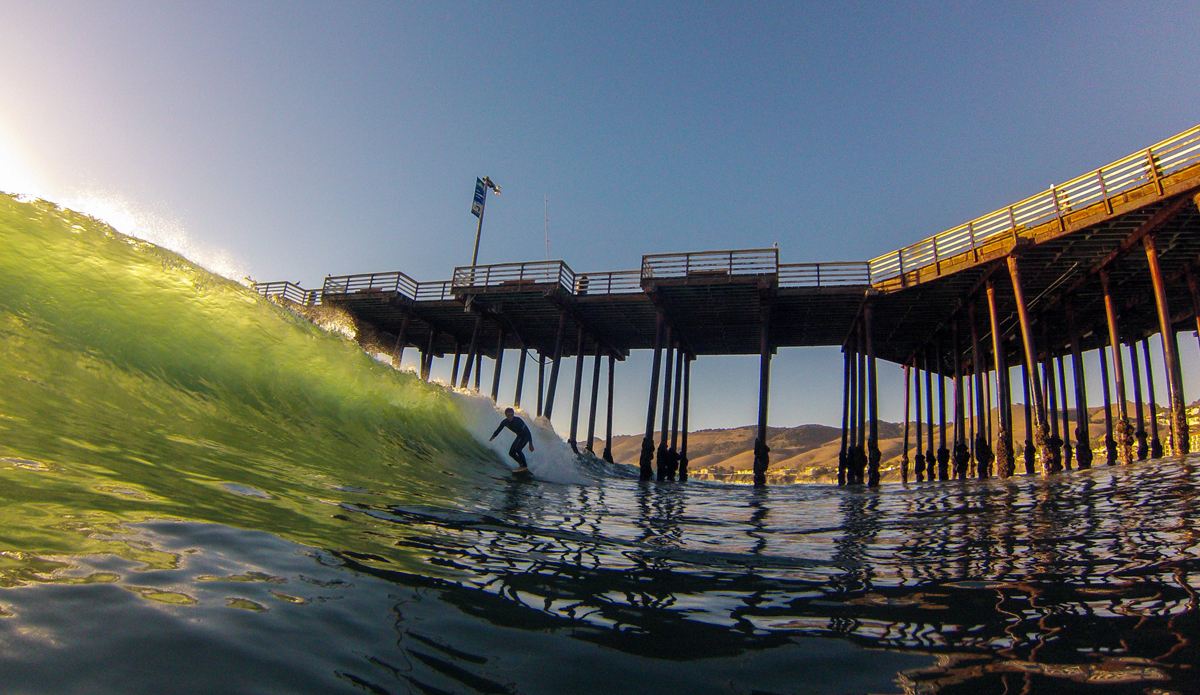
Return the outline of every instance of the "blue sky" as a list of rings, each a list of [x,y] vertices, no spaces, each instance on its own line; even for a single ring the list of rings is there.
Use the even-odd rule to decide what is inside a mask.
[[[768,246],[778,241],[783,262],[866,259],[953,226],[1123,156],[1200,122],[1200,14],[1193,3],[561,3],[63,3],[14,0],[0,6],[0,190],[20,178],[57,200],[88,196],[119,200],[187,238],[195,257],[221,256],[228,267],[259,280],[287,279],[318,287],[324,275],[401,269],[420,280],[447,279],[453,267],[469,262],[475,227],[469,208],[475,176],[490,175],[504,191],[489,201],[480,262],[544,259],[544,199],[549,197],[551,254],[581,271],[636,268],[643,253]],[[835,350],[783,351],[775,367],[772,421],[787,425],[837,420],[841,362]],[[756,383],[753,359],[698,362],[696,425],[710,427],[753,422]],[[643,360],[636,358],[622,381],[620,432],[638,430]],[[900,419],[898,392],[884,401],[884,416]]]

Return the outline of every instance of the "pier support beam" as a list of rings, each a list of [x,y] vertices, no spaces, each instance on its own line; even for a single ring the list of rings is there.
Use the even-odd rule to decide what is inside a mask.
[[[665,326],[665,317],[660,311],[656,318],[656,327],[655,340],[645,433],[642,444],[639,463],[641,481],[648,481],[653,479],[654,439],[654,426],[660,375],[662,364],[662,348]]]
[[[1168,389],[1168,395],[1171,411],[1171,444],[1175,455],[1186,455],[1190,449],[1183,388],[1183,382],[1175,332],[1171,321],[1164,281],[1157,254],[1153,235],[1148,235],[1141,240],[1145,249],[1154,287],[1164,354]]]
[[[1045,349],[1042,374],[1043,378],[1043,392],[1046,398],[1047,408],[1047,421],[1050,427],[1050,435],[1047,441],[1049,452],[1049,462],[1043,461],[1043,472],[1048,473],[1056,473],[1062,471],[1062,449],[1063,441],[1059,434],[1057,401],[1054,362],[1051,349],[1048,322],[1043,318],[1042,324]]]
[[[543,415],[543,411],[545,391],[545,353],[539,348],[538,355],[538,370],[536,414],[539,418]]]
[[[1064,358],[1061,354],[1057,359],[1057,365],[1061,408],[1060,411],[1062,423],[1062,467],[1067,470],[1072,469],[1072,460],[1073,448],[1070,442],[1071,438],[1069,426],[1069,411],[1065,373],[1065,365]]]
[[[456,337],[455,342],[455,347],[452,365],[452,372],[450,382],[452,389],[458,382],[458,375],[460,366],[461,352],[461,346],[459,341]]]
[[[594,448],[595,428],[598,400],[602,349],[598,340],[596,343],[593,361],[593,374],[592,378],[587,440],[585,446],[586,451],[594,455]]]
[[[615,354],[610,352],[608,355],[608,368],[607,372],[608,382],[606,397],[607,402],[606,413],[606,428],[605,445],[602,457],[605,461],[612,463],[614,462],[611,450],[612,444],[612,436],[614,380],[614,371],[616,359]]]
[[[681,348],[676,350],[676,357],[674,383],[674,394],[672,407],[670,448],[668,462],[667,481],[675,481],[677,471],[679,467],[679,455],[677,447],[678,443],[679,425],[684,363],[684,352]]]
[[[1032,327],[1023,290],[1017,257],[1010,254],[1006,259],[1013,287],[1018,313],[1026,364],[1026,381],[1032,393],[1034,417],[1033,427],[1035,444],[1042,456],[1044,472],[1052,472],[1052,459],[1051,452],[1047,442],[1049,429],[1046,423],[1046,409],[1040,386],[1037,379],[1037,354],[1033,342]]]
[[[664,373],[660,435],[660,443],[657,450],[656,469],[656,480],[662,482],[666,480],[666,474],[670,467],[669,459],[670,455],[668,440],[669,436],[670,411],[674,358],[675,343],[677,338],[673,334],[672,328],[668,326],[666,333],[666,353],[664,363]]]
[[[914,364],[913,377],[915,416],[915,448],[914,465],[916,481],[923,483],[926,463],[922,437],[922,423],[921,369],[916,368],[916,359],[915,354],[913,360]]]
[[[1123,361],[1120,348],[1120,341],[1115,304],[1111,294],[1107,270],[1101,270],[1099,274],[1104,298],[1116,392],[1118,416],[1114,428],[1114,436],[1121,461],[1127,464],[1132,462],[1133,431],[1128,418]]]
[[[1002,478],[1007,478],[1015,473],[1015,465],[1012,432],[1011,395],[1009,374],[1004,337],[1001,331],[997,308],[994,282],[989,278],[986,286],[994,361],[996,370],[1000,420],[996,449],[997,475]]]
[[[766,486],[766,474],[769,464],[769,453],[770,449],[767,445],[768,429],[767,431],[768,415],[770,366],[771,350],[769,342],[770,334],[770,310],[764,308],[761,319],[760,352],[760,369],[758,423],[757,436],[754,446],[753,480],[756,487]]]
[[[552,416],[557,386],[568,318],[566,314],[560,314],[559,325],[557,329],[553,357],[552,355],[551,371],[545,397],[544,417],[549,421]]]
[[[932,375],[929,352],[926,350],[923,355],[924,361],[927,406],[926,413],[927,430],[926,471],[927,479],[933,482],[936,459],[934,447],[934,415],[933,398]]]
[[[506,335],[506,331],[502,328],[499,333],[491,391],[491,398],[494,402],[498,402],[499,391],[502,369],[502,365]]]
[[[1157,409],[1154,379],[1148,338],[1143,338],[1142,344],[1146,375],[1150,415],[1149,420],[1151,428],[1150,433],[1150,458],[1155,459],[1162,458],[1164,451],[1160,437],[1157,415]]]
[[[483,314],[477,314],[474,325],[468,351],[461,384],[460,388],[465,389],[469,388],[472,371],[476,364],[476,357],[479,345],[478,343],[483,321]]]
[[[682,415],[681,448],[679,456],[679,482],[686,482],[688,477],[688,458],[687,454],[688,442],[690,399],[690,375],[691,371],[690,364],[696,358],[689,352],[685,357],[684,366]]]
[[[1025,473],[1032,476],[1035,470],[1036,448],[1034,444],[1034,431],[1033,402],[1031,384],[1032,377],[1030,372],[1028,363],[1023,361],[1022,368],[1024,395],[1025,441],[1023,453],[1024,457]]]
[[[1142,397],[1141,374],[1137,349],[1137,340],[1132,338],[1126,346],[1129,352],[1131,373],[1133,381],[1135,416],[1136,428],[1134,434],[1136,442],[1136,457],[1138,461],[1145,460],[1149,456],[1148,435],[1145,426],[1145,416]]]
[[[475,360],[474,386],[474,390],[477,394],[480,392],[483,351],[481,350],[476,353]]]
[[[1114,465],[1118,459],[1118,449],[1114,435],[1114,428],[1108,365],[1107,360],[1107,350],[1104,346],[1098,349],[1102,380],[1102,390],[1104,405],[1105,429],[1105,448],[1107,465]]]
[[[852,358],[851,353],[847,345],[843,345],[844,369],[843,392],[842,427],[841,447],[839,453],[838,485],[845,485],[847,481],[846,477],[848,456],[848,443],[850,439],[850,398],[852,390],[851,378],[852,364]]]
[[[422,380],[428,382],[434,356],[434,349],[439,333],[436,329],[430,331],[430,336],[423,358],[421,366],[421,371],[420,375]]]
[[[578,330],[576,357],[576,366],[574,378],[572,408],[568,442],[575,454],[579,453],[577,438],[581,397],[581,391],[585,357],[584,350],[585,335],[581,324]]]
[[[908,457],[910,433],[910,416],[911,394],[910,384],[912,375],[911,370],[911,365],[906,362],[903,366],[904,380],[904,421],[903,440],[901,460],[901,466],[902,482],[907,483],[909,478],[909,457]]]
[[[937,352],[939,409],[940,428],[939,433],[939,448],[937,453],[938,471],[938,481],[947,481],[949,477],[951,454],[950,450],[947,446],[946,388],[944,371],[945,367],[942,357],[941,344],[939,340]]]
[[[984,378],[984,365],[976,318],[976,303],[973,299],[969,306],[969,316],[971,335],[973,373],[976,393],[974,418],[977,432],[974,445],[977,474],[980,479],[990,477],[992,459],[992,453],[987,430],[987,423],[990,419],[990,413],[986,406],[986,396],[990,389],[985,389]]]
[[[967,440],[964,397],[966,393],[963,376],[958,324],[956,320],[952,327],[952,358],[954,362],[954,444],[952,461],[954,479],[962,480],[967,478],[971,456]]]
[[[863,326],[860,321],[857,326],[858,338],[856,344],[856,385],[857,389],[856,400],[856,440],[853,450],[853,454],[848,463],[848,482],[855,484],[865,484],[865,472],[868,462],[866,443],[866,377],[867,373],[866,364],[865,338],[863,332]]]
[[[526,345],[522,344],[520,350],[519,357],[517,378],[514,395],[514,407],[518,409],[521,407],[523,386],[525,375],[525,371],[528,352]]]
[[[405,310],[393,353],[393,366],[397,369],[401,369],[404,350],[407,342],[407,335],[411,322],[411,314]]]
[[[1068,300],[1065,306],[1072,346],[1072,360],[1075,392],[1076,416],[1076,458],[1079,469],[1090,469],[1094,456],[1091,446],[1090,417],[1087,404],[1085,370],[1082,352],[1081,337],[1076,322],[1072,306]]]

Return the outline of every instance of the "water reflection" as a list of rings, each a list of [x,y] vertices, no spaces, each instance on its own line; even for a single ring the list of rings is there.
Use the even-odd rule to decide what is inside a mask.
[[[458,576],[449,579],[451,596],[491,596],[525,620],[578,630],[573,637],[641,658],[695,660],[748,653],[806,637],[838,638],[864,647],[933,656],[937,665],[900,673],[901,686],[924,692],[1067,692],[1105,685],[1105,692],[1197,692],[1199,655],[1188,635],[1198,634],[1196,593],[1189,578],[1200,565],[1195,527],[1197,472],[1193,460],[1122,468],[1104,468],[1047,479],[1031,478],[872,490],[805,487],[760,490],[712,485],[646,485],[619,480],[595,487],[562,489],[536,484],[507,487],[498,500],[476,500],[477,518],[469,520],[388,508],[397,541],[454,551]],[[347,559],[359,571],[379,571],[374,566]]]

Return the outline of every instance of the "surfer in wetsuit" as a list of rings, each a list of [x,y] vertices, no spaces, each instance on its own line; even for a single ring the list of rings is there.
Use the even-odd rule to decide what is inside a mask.
[[[528,471],[527,463],[522,450],[527,443],[530,451],[534,451],[531,432],[525,422],[520,418],[515,416],[514,408],[507,408],[504,412],[505,418],[496,429],[489,441],[494,440],[502,430],[506,428],[512,431],[516,436],[509,450],[509,455],[520,465],[514,472],[523,473]]]

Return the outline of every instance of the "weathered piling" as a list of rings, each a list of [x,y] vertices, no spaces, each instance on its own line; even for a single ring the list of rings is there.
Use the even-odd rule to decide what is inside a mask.
[[[838,485],[845,485],[847,481],[847,473],[848,449],[850,438],[851,419],[850,414],[850,398],[852,390],[852,361],[851,354],[847,346],[842,347],[844,366],[841,446],[839,451],[838,468]]]
[[[688,466],[689,462],[687,453],[688,449],[689,416],[690,404],[690,385],[691,363],[695,358],[690,352],[685,357],[684,366],[682,416],[681,448],[679,455],[679,482],[686,482],[688,478]]]
[[[870,423],[870,433],[868,467],[868,485],[872,487],[878,486],[880,481],[880,469],[881,453],[878,445],[879,439],[878,395],[876,367],[876,361],[874,349],[872,320],[873,314],[872,305],[868,301],[864,306],[864,329],[868,358],[868,367]]]
[[[525,378],[526,363],[528,355],[528,351],[525,345],[522,344],[519,351],[517,379],[516,380],[514,395],[514,408],[521,409],[523,386]]]
[[[908,457],[910,434],[910,397],[911,395],[910,384],[912,374],[909,363],[903,364],[904,382],[904,419],[903,440],[901,460],[901,474],[902,482],[907,483],[909,478],[909,455]]]
[[[1117,404],[1117,416],[1113,430],[1113,434],[1118,450],[1120,460],[1127,464],[1132,462],[1133,451],[1132,447],[1134,439],[1133,431],[1128,418],[1126,394],[1124,380],[1124,369],[1120,346],[1120,339],[1118,327],[1118,319],[1109,281],[1108,271],[1102,269],[1099,273],[1103,292],[1109,337],[1109,345],[1112,361]]]
[[[1105,425],[1105,441],[1106,461],[1107,465],[1113,465],[1117,463],[1119,453],[1114,434],[1114,423],[1107,358],[1107,350],[1103,347],[1098,350],[1102,378]]]
[[[503,359],[506,333],[502,328],[499,332],[491,391],[491,398],[494,403],[498,401]]]
[[[947,424],[945,374],[945,366],[942,356],[941,341],[937,345],[937,351],[939,404],[939,449],[937,453],[938,469],[938,480],[943,482],[949,480],[950,472],[951,451],[947,446]]]
[[[549,380],[547,384],[545,398],[544,417],[548,420],[552,418],[553,409],[560,369],[566,329],[568,320],[566,314],[560,314],[559,323],[557,328]]]
[[[461,343],[456,339],[454,343],[454,353],[452,365],[452,370],[450,382],[451,386],[457,385],[460,365],[461,351]]]
[[[1188,425],[1186,417],[1186,404],[1183,391],[1183,381],[1175,333],[1171,319],[1164,281],[1153,234],[1143,237],[1142,242],[1145,249],[1154,290],[1164,353],[1168,390],[1168,396],[1171,407],[1171,433],[1172,447],[1176,455],[1185,455],[1189,452]]]
[[[1055,473],[1062,470],[1062,449],[1063,441],[1058,430],[1058,416],[1054,361],[1051,352],[1047,322],[1043,322],[1043,336],[1046,347],[1043,362],[1043,379],[1042,386],[1047,399],[1047,421],[1050,427],[1048,441],[1049,459],[1048,466],[1044,460],[1043,470],[1046,473]]]
[[[1136,458],[1140,461],[1144,460],[1149,456],[1148,435],[1145,425],[1145,417],[1142,398],[1141,376],[1137,351],[1137,340],[1132,338],[1126,347],[1129,353],[1131,374],[1133,382],[1136,428],[1134,434],[1136,441]]]
[[[1064,360],[1061,354],[1057,358],[1057,365],[1058,385],[1061,405],[1060,414],[1062,422],[1061,432],[1062,442],[1062,468],[1069,471],[1072,467],[1073,448],[1071,442],[1069,412]]]
[[[1155,459],[1162,458],[1164,452],[1161,440],[1159,435],[1158,412],[1156,400],[1154,379],[1148,338],[1143,338],[1142,343],[1145,365],[1150,417],[1150,458]]]
[[[607,403],[606,414],[606,426],[605,445],[602,458],[609,463],[613,463],[614,461],[611,449],[612,445],[612,437],[614,385],[614,372],[616,359],[616,355],[611,352],[608,355],[608,363],[607,376],[608,380],[606,397]]]
[[[986,402],[991,388],[985,389],[983,377],[984,365],[976,318],[976,303],[973,299],[969,306],[969,319],[971,332],[973,373],[976,393],[974,418],[978,424],[974,447],[977,475],[981,478],[989,478],[992,461],[992,454],[987,426],[990,421],[990,410]]]
[[[461,384],[460,388],[465,389],[469,388],[471,375],[476,363],[476,357],[479,346],[480,333],[482,328],[483,320],[483,314],[476,314],[474,325],[471,336]]]
[[[929,481],[934,481],[936,457],[934,446],[934,412],[933,401],[932,372],[930,368],[930,355],[927,348],[923,356],[924,357],[927,408],[926,412],[927,418],[927,448],[925,453],[926,457],[926,474]]]
[[[769,448],[767,444],[768,430],[768,413],[771,351],[770,344],[770,309],[768,305],[763,310],[761,315],[759,399],[757,436],[754,446],[754,486],[759,487],[766,485],[766,474],[769,464]]]
[[[1086,378],[1082,353],[1081,339],[1071,303],[1067,301],[1065,306],[1071,342],[1073,374],[1074,378],[1076,413],[1076,460],[1080,469],[1089,469],[1094,457],[1091,446],[1090,418],[1087,406],[1086,385]]]
[[[577,438],[581,399],[582,378],[585,367],[585,333],[581,325],[577,333],[576,363],[574,377],[572,404],[568,443],[575,453],[579,454],[578,442]]]
[[[1004,337],[1001,332],[996,303],[996,294],[994,282],[990,277],[986,284],[994,362],[997,373],[1000,407],[1000,431],[997,440],[997,475],[1003,479],[1013,475],[1015,465],[1012,434],[1011,394]]]
[[[670,413],[674,359],[676,340],[672,328],[668,326],[667,331],[662,400],[662,408],[660,434],[660,442],[657,450],[656,467],[656,477],[659,482],[665,481],[670,468],[669,433]]]
[[[1023,452],[1024,456],[1025,474],[1030,475],[1034,474],[1035,467],[1036,449],[1034,443],[1034,425],[1031,382],[1031,376],[1028,363],[1022,363],[1024,398],[1025,442]]]
[[[926,461],[922,438],[922,422],[921,371],[918,367],[913,369],[913,379],[915,422],[915,444],[914,471],[917,482],[923,482],[925,473]],[[913,360],[915,368],[916,360],[915,354]]]
[[[672,408],[670,449],[668,461],[667,480],[674,481],[679,467],[679,452],[677,447],[678,443],[680,412],[684,363],[684,351],[680,348],[676,353],[676,357],[674,385],[674,394]]]
[[[648,402],[645,433],[642,444],[639,463],[640,469],[640,481],[646,481],[652,480],[654,476],[653,464],[655,448],[654,443],[654,426],[662,358],[662,348],[665,326],[665,318],[662,312],[658,312],[656,316],[656,323],[655,342],[652,363],[650,391]]]
[[[1049,446],[1049,429],[1047,425],[1045,400],[1037,378],[1037,355],[1033,341],[1031,320],[1029,316],[1020,275],[1018,260],[1015,255],[1008,255],[1007,262],[1018,313],[1026,364],[1026,383],[1033,396],[1033,442],[1042,458],[1044,471],[1051,473],[1053,460]],[[1027,467],[1030,458],[1027,454]]]
[[[537,401],[536,404],[536,413],[538,417],[542,417],[543,413],[545,390],[545,353],[539,348],[538,357]]]
[[[594,348],[593,367],[587,436],[585,450],[594,455],[595,428],[598,402],[602,349],[598,340]]]

